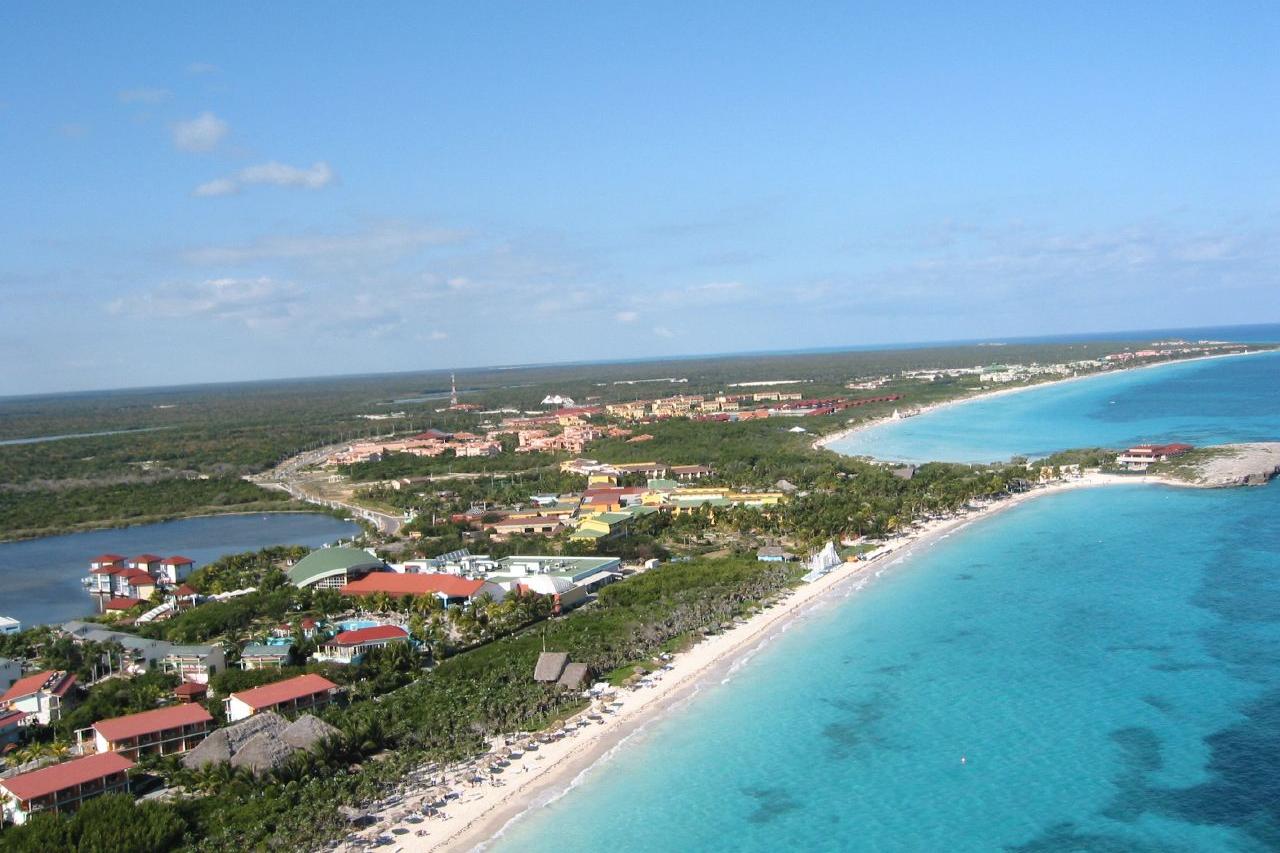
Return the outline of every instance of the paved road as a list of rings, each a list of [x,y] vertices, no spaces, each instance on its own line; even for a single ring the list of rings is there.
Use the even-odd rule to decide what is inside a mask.
[[[349,441],[304,452],[286,460],[274,468],[262,474],[247,478],[261,486],[285,491],[297,500],[334,509],[342,509],[373,524],[381,532],[388,535],[396,535],[405,522],[403,516],[385,513],[351,503],[308,493],[302,486],[301,472],[305,469],[318,465],[333,452],[348,447]]]

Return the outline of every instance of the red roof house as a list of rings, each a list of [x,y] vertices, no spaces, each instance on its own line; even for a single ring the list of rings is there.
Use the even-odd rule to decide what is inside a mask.
[[[363,596],[384,593],[393,597],[405,595],[421,596],[434,595],[446,601],[469,600],[479,594],[486,585],[484,580],[472,580],[449,574],[402,574],[385,572],[369,574],[340,588],[343,595]]]
[[[0,708],[24,711],[46,726],[61,719],[62,707],[70,701],[69,692],[76,683],[76,676],[62,671],[46,670],[18,679],[0,699]]]
[[[231,694],[225,701],[228,720],[234,722],[265,710],[292,711],[318,707],[328,703],[338,686],[324,677],[314,674],[307,674]]]
[[[15,823],[23,824],[31,813],[42,810],[73,811],[85,800],[102,794],[128,791],[127,771],[135,765],[130,759],[115,753],[103,753],[75,759],[0,780],[0,797],[5,815]]]
[[[134,759],[145,752],[165,755],[184,752],[196,745],[206,737],[213,719],[207,710],[198,704],[181,704],[96,722],[92,727],[97,752],[117,752]]]

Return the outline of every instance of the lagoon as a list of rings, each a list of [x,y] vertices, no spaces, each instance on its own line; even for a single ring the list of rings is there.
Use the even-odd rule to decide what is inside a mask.
[[[88,574],[88,561],[100,553],[115,553],[128,557],[147,552],[190,557],[199,567],[227,554],[251,551],[274,545],[301,545],[316,547],[352,536],[360,530],[356,524],[319,513],[261,513],[200,517],[127,527],[0,543],[0,615],[18,618],[25,628],[44,623],[56,623],[94,613],[94,600],[82,587],[79,580]]]

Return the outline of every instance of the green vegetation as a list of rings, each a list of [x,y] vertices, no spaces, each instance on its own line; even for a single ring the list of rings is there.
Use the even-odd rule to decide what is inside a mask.
[[[1189,483],[1197,483],[1200,479],[1203,464],[1210,460],[1231,455],[1234,451],[1228,447],[1201,447],[1192,450],[1181,456],[1172,458],[1167,461],[1152,464],[1148,470],[1151,474],[1163,476]]]
[[[346,830],[336,806],[365,802],[385,792],[405,770],[424,761],[454,759],[484,750],[487,738],[497,734],[536,729],[578,710],[583,703],[577,693],[532,681],[533,666],[543,646],[566,651],[602,674],[634,661],[644,661],[702,631],[746,614],[796,581],[797,567],[728,558],[666,565],[602,590],[597,604],[447,659],[428,674],[415,675],[402,650],[371,656],[350,692],[350,704],[322,714],[344,734],[314,754],[300,756],[268,778],[257,780],[224,767],[195,772],[180,770],[172,761],[156,769],[199,795],[145,806],[140,814],[109,803],[82,810],[75,818],[44,816],[19,829],[5,830],[6,850],[106,849],[75,846],[85,838],[128,839],[115,849],[134,850],[142,843],[204,851],[239,851],[247,849],[314,849]],[[374,754],[386,755],[387,761],[367,761]]]
[[[85,528],[145,523],[185,516],[234,512],[254,512],[312,508],[295,502],[282,492],[267,490],[237,478],[214,478],[210,479],[169,479],[101,485],[74,485],[43,489],[0,489],[0,538],[24,538],[54,534]]]

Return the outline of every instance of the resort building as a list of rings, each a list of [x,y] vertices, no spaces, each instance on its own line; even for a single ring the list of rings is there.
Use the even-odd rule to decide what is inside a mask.
[[[121,555],[107,553],[98,556],[90,560],[90,567],[91,571],[96,571],[111,568],[125,568],[125,558]]]
[[[696,480],[713,474],[713,470],[709,467],[704,465],[678,465],[672,466],[669,470],[669,475],[680,481]]]
[[[0,800],[3,818],[11,823],[21,825],[34,813],[46,810],[57,812],[74,811],[85,800],[108,793],[126,793],[130,790],[127,773],[135,764],[127,758],[115,753],[103,753],[75,759],[0,780]]]
[[[6,691],[21,678],[22,666],[19,661],[7,658],[0,657],[0,691]]]
[[[578,541],[603,541],[624,535],[628,530],[633,517],[630,513],[611,511],[594,513],[581,520],[578,526],[570,535],[570,539]]]
[[[540,515],[523,517],[510,517],[486,526],[493,529],[495,533],[502,536],[521,535],[554,535],[564,528],[560,517]]]
[[[46,670],[18,679],[0,698],[0,709],[25,712],[29,719],[44,725],[52,724],[61,719],[63,711],[68,709],[73,699],[72,689],[76,683],[76,676],[62,671]]]
[[[1151,464],[1167,461],[1190,452],[1194,448],[1187,444],[1174,443],[1161,445],[1142,445],[1130,448],[1116,457],[1116,463],[1130,471],[1145,471]]]
[[[21,632],[21,624],[18,620],[11,617],[0,616],[0,635],[7,634],[14,634]]]
[[[314,550],[287,571],[288,579],[298,588],[309,587],[320,589],[340,589],[345,585],[371,573],[387,571],[387,566],[380,559],[366,551],[354,548],[334,547]]]
[[[757,560],[764,562],[789,562],[797,559],[797,555],[786,550],[780,546],[765,546],[757,550]]]
[[[521,594],[526,592],[552,596],[556,612],[567,610],[584,602],[590,594],[602,587],[621,578],[621,559],[614,557],[525,556],[506,557],[500,560],[496,571],[488,576],[488,581],[501,587],[507,593]]]
[[[469,579],[457,575],[436,573],[423,574],[376,573],[342,587],[341,594],[352,596],[367,596],[381,594],[394,598],[402,596],[434,596],[446,606],[461,606],[486,593],[496,600],[501,600],[505,591],[495,584],[478,579]]]
[[[26,712],[15,710],[10,711],[0,711],[0,750],[15,743],[20,739],[22,730],[27,716]]]
[[[120,666],[125,671],[131,674],[140,674],[160,664],[174,646],[165,641],[144,638],[130,633],[106,629],[98,624],[72,620],[60,626],[63,633],[79,644],[86,642],[113,643],[122,647],[124,653],[122,658],[114,661],[113,665]]]
[[[176,705],[96,722],[90,728],[76,732],[83,751],[85,737],[91,732],[94,751],[99,753],[114,752],[135,760],[142,754],[170,755],[185,752],[200,743],[209,733],[213,718],[204,707],[194,703]]]
[[[204,684],[200,684],[193,682],[184,682],[173,689],[173,693],[175,698],[181,703],[200,703],[204,702],[208,694],[208,686]]]
[[[245,670],[266,669],[278,669],[288,664],[292,655],[293,645],[289,643],[269,644],[252,643],[246,645],[241,652],[240,667]]]
[[[286,713],[322,707],[328,704],[339,688],[336,684],[316,674],[308,674],[235,693],[224,700],[227,719],[234,722],[264,711]]]
[[[380,625],[340,633],[324,643],[313,659],[319,661],[347,665],[360,663],[369,650],[386,646],[409,641],[409,634],[405,629],[394,625]]]
[[[186,580],[195,567],[192,559],[181,556],[172,556],[161,560],[156,579],[169,585],[176,585]]]
[[[126,563],[127,568],[131,569],[144,571],[153,577],[159,570],[162,559],[160,556],[148,553],[140,555],[128,560]]]
[[[113,585],[112,592],[115,596],[128,598],[147,599],[156,590],[157,583],[151,574],[141,568],[130,568],[122,570],[117,570],[113,576]]]
[[[190,681],[205,684],[209,682],[210,677],[226,669],[225,656],[220,645],[188,645],[186,646],[171,646],[160,662],[164,670],[178,675],[184,681]]]

